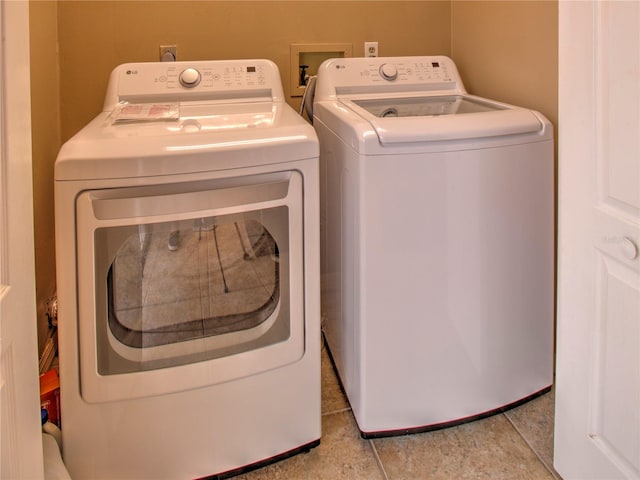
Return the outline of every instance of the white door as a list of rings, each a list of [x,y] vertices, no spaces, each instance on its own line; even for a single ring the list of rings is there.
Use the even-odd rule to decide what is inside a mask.
[[[37,479],[43,477],[42,440],[40,425],[34,267],[30,117],[29,66],[29,31],[28,2],[1,0],[0,5],[0,36],[3,40],[0,55],[0,449],[0,479]]]
[[[559,119],[559,250],[555,457],[555,467],[564,479],[640,479],[640,261],[638,249],[640,240],[640,1],[569,2],[563,1],[559,4],[560,90]]]

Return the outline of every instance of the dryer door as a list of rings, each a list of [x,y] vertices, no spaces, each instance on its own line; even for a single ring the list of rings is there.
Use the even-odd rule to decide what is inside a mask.
[[[304,348],[302,179],[298,171],[187,183],[87,191],[78,196],[76,203],[77,213],[79,332],[82,397],[90,403],[166,393],[228,381],[294,362],[302,356]]]

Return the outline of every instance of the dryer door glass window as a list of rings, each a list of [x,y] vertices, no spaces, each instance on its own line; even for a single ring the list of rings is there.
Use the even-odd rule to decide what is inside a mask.
[[[216,336],[255,329],[269,320],[280,300],[279,246],[267,227],[259,219],[266,213],[282,217],[282,223],[286,224],[286,209],[281,207],[280,212],[258,212],[254,215],[226,215],[171,222],[140,225],[136,227],[120,227],[121,231],[111,233],[108,229],[99,231],[97,235],[125,240],[120,245],[107,274],[109,329],[115,340],[126,346],[137,348],[149,348],[211,336]]]
[[[300,309],[303,287],[302,273],[301,182],[296,172],[239,179],[221,180],[184,185],[170,185],[85,192],[78,200],[78,216],[86,218],[86,227],[79,232],[79,255],[80,299],[89,298],[84,292],[92,283],[93,305],[81,301],[80,310],[86,319],[95,310],[95,322],[91,327],[80,325],[81,348],[87,349],[88,339],[94,337],[95,350],[82,358],[97,358],[96,372],[101,376],[152,370],[241,355],[251,352],[268,352],[268,347],[281,344],[289,345],[287,354],[278,353],[279,361],[290,361],[301,356],[303,328],[293,323],[304,322]],[[265,359],[246,363],[249,369],[259,369],[270,362]],[[82,249],[91,250],[93,266],[85,263],[86,255],[80,255]],[[93,282],[86,282],[89,271],[93,271]]]

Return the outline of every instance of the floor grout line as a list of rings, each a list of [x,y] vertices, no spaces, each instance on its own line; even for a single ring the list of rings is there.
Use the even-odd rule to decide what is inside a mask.
[[[545,471],[547,471],[551,478],[555,480],[562,480],[562,477],[557,473],[553,467],[553,461],[546,460],[547,455],[536,448],[535,443],[535,439],[530,439],[525,434],[526,430],[521,430],[516,423],[508,414],[508,412],[504,412],[503,415],[519,437],[523,440],[525,444],[534,455],[535,459],[540,463]],[[383,480],[390,480],[389,474],[386,471],[385,466],[376,447],[375,443],[373,439],[367,439],[377,466]],[[321,413],[322,416],[349,412],[353,414],[350,406]],[[330,354],[324,340],[321,347],[324,354]],[[340,383],[337,372],[335,370],[335,365],[332,364],[333,372],[336,376],[338,383]],[[341,386],[342,393],[346,396]],[[368,463],[372,466],[369,459]],[[324,352],[325,348],[328,352]]]
[[[325,412],[322,413],[321,416],[331,415],[340,413],[352,411],[350,407],[345,407],[343,408],[329,411]]]
[[[383,480],[389,480],[389,478],[387,474],[381,459],[380,458],[376,448],[374,442],[371,438],[368,442],[370,446],[377,464],[383,476]]]
[[[539,453],[535,447],[531,443],[526,436],[518,427],[512,419],[505,413],[501,415],[503,415],[533,453],[536,457],[542,464],[549,473],[557,480],[562,480],[561,478],[552,466],[549,466]]]

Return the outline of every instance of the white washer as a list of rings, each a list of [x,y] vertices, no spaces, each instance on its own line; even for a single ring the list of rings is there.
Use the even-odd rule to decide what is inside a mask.
[[[554,186],[552,125],[537,112],[467,95],[453,61],[440,57],[360,58],[327,60],[319,69],[314,107],[314,125],[320,139],[323,327],[333,358],[363,437],[372,437],[408,433],[445,427],[495,413],[547,390],[552,385],[554,318]]]
[[[277,65],[265,60],[125,64],[116,68],[111,75],[103,112],[62,147],[55,165],[56,239],[64,460],[73,478],[193,478],[218,474],[231,475],[318,445],[320,437],[320,321],[318,140],[312,127],[285,103]]]

